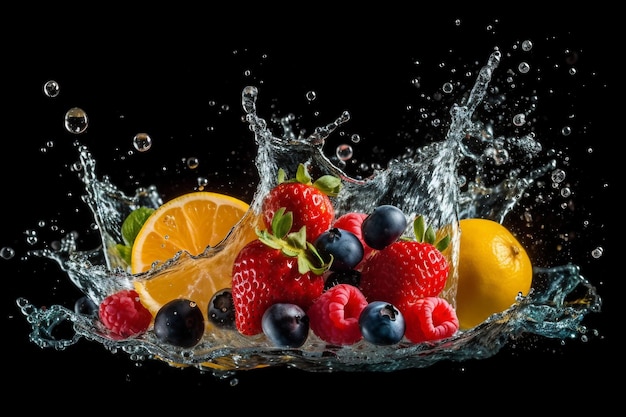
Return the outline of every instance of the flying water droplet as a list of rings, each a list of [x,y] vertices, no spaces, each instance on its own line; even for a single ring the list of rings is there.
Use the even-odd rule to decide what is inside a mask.
[[[134,136],[133,140],[133,144],[136,150],[140,151],[138,152],[143,152],[147,151],[151,148],[152,144],[152,138],[146,133],[139,133]]]
[[[56,81],[52,80],[49,80],[44,84],[43,89],[45,95],[51,98],[57,97],[60,91],[60,87],[59,85]]]
[[[88,125],[88,118],[86,113],[82,108],[74,107],[67,111],[65,115],[64,122],[66,130],[74,134],[81,134],[87,129]]]

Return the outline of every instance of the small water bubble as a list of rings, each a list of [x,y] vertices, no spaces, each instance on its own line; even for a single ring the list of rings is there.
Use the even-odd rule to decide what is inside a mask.
[[[525,115],[522,113],[518,113],[520,114],[516,114],[513,118],[513,124],[518,127],[524,125],[526,122]]]
[[[448,82],[447,82],[443,84],[442,88],[443,92],[447,94],[452,93],[452,92],[454,88],[452,83]]]
[[[522,50],[527,52],[531,50],[533,46],[533,45],[532,41],[528,40],[526,40],[522,42]]]
[[[15,251],[13,248],[4,246],[6,247],[4,247],[0,248],[0,257],[3,259],[7,260],[12,259],[15,255]]]
[[[568,72],[571,75],[575,75],[577,72],[576,68],[573,67],[569,69]]]
[[[565,180],[566,175],[565,171],[561,169],[554,169],[551,174],[551,178],[554,183],[560,183]]]
[[[352,135],[351,136],[351,141],[356,144],[357,142],[358,144],[361,140],[361,136],[358,134],[354,134]]]
[[[207,178],[205,177],[198,177],[197,180],[197,184],[199,189],[202,190],[207,186],[209,182]]]
[[[530,66],[529,64],[525,62],[521,62],[518,66],[518,70],[520,73],[525,74],[529,72],[530,70]]]
[[[591,251],[591,256],[596,259],[600,258],[603,254],[603,248],[601,247],[597,247]]]
[[[58,83],[54,80],[49,80],[44,84],[43,89],[45,95],[52,98],[57,97],[60,91],[60,87]]]
[[[64,120],[65,127],[70,133],[77,134],[81,134],[87,129],[88,125],[88,118],[86,113],[82,108],[74,107],[66,112]]]
[[[569,136],[572,132],[571,128],[568,126],[566,126],[561,129],[562,136]]]
[[[196,169],[199,165],[199,159],[196,157],[190,157],[186,159],[186,164],[189,169]]]
[[[561,189],[560,193],[562,197],[569,197],[571,194],[571,189],[569,187],[565,187]]]
[[[336,156],[342,161],[346,161],[352,158],[353,154],[353,150],[351,146],[347,144],[342,144],[336,147]]]
[[[310,102],[315,100],[317,96],[315,91],[308,91],[305,96],[306,96],[306,99]]]
[[[133,145],[137,151],[142,152],[148,151],[151,148],[152,144],[152,138],[146,133],[139,133],[134,136],[133,141]]]

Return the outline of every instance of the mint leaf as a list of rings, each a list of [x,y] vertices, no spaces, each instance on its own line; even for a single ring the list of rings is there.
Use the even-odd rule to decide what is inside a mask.
[[[124,242],[126,245],[132,248],[135,239],[141,228],[150,215],[155,211],[155,209],[146,207],[141,207],[133,211],[132,211],[124,221],[122,225],[121,231]]]

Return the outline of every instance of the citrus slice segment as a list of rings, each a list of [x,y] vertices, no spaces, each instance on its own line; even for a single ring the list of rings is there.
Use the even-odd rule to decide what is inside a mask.
[[[133,283],[142,303],[154,316],[163,305],[175,298],[186,298],[196,302],[201,308],[206,318],[209,301],[215,292],[231,286],[232,274],[232,263],[243,246],[257,237],[255,229],[259,223],[258,217],[248,210],[248,204],[230,196],[211,192],[194,192],[172,199],[158,208],[143,225],[133,244],[131,269],[134,274],[150,271],[150,273],[136,276]],[[213,247],[219,244],[220,249],[208,256],[200,256],[209,245]],[[179,253],[178,260],[163,268],[161,266]]]
[[[183,250],[192,255],[197,255],[203,252],[209,245],[214,246],[223,240],[232,228],[243,216],[249,208],[248,204],[236,198],[219,193],[202,191],[184,194],[169,201],[160,206],[146,221],[135,238],[132,249],[131,262],[131,272],[135,274],[147,271],[156,263],[161,263],[170,259],[179,252]]]

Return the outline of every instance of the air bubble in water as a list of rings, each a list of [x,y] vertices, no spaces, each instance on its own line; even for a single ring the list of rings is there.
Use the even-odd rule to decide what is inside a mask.
[[[572,132],[570,127],[568,126],[566,126],[561,129],[562,136],[569,136],[571,133]]]
[[[448,82],[444,83],[442,88],[443,92],[447,94],[452,93],[453,89],[454,89],[452,83]]]
[[[533,46],[532,41],[528,40],[526,40],[522,42],[522,50],[525,51],[529,51],[531,50]]]
[[[74,107],[67,111],[65,115],[64,121],[65,127],[70,133],[76,134],[80,134],[84,132],[87,128],[88,124],[88,118],[86,112],[80,108]]]
[[[603,254],[603,248],[601,247],[596,247],[598,248],[593,249],[591,253],[591,256],[596,259],[600,258]]]
[[[59,85],[56,81],[52,80],[49,80],[44,84],[43,89],[45,95],[52,98],[57,97],[60,91],[60,87]]]
[[[351,135],[351,141],[354,143],[359,143],[361,140],[361,138],[359,134],[355,134]]]
[[[199,165],[199,161],[197,157],[188,157],[186,161],[187,167],[190,169],[196,169]]]
[[[530,70],[530,66],[529,64],[525,62],[521,62],[518,66],[518,70],[520,73],[525,74],[529,72]]]
[[[340,144],[336,149],[336,156],[342,161],[346,161],[352,158],[353,154],[353,150],[351,146],[347,144]]]
[[[551,174],[551,178],[554,183],[560,183],[565,180],[566,175],[565,171],[561,169],[555,169]]]
[[[142,152],[148,151],[151,148],[152,144],[152,138],[146,133],[139,133],[134,136],[133,141],[133,145],[137,151]]]
[[[526,122],[525,115],[522,113],[518,113],[520,114],[516,114],[513,118],[513,124],[518,127],[524,125]]]
[[[13,258],[15,256],[15,252],[13,248],[9,247],[2,247],[0,250],[0,257],[6,260]]]
[[[308,91],[306,94],[306,99],[309,101],[314,101],[316,98],[316,93],[313,91]]]

